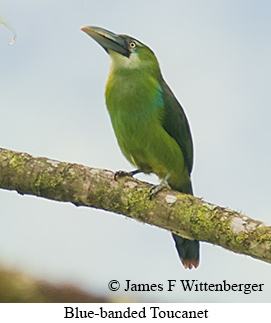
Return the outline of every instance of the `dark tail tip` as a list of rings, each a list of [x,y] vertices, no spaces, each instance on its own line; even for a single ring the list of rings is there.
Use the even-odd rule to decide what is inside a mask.
[[[190,268],[188,269],[197,268],[199,264],[199,241],[195,240],[191,240],[187,239],[175,234],[172,234],[173,238],[174,239],[179,256],[185,268]]]

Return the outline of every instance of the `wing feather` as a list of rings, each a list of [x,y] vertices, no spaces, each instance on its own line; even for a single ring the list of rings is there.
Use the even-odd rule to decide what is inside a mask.
[[[164,80],[162,80],[161,86],[164,104],[165,109],[165,113],[163,122],[163,126],[169,135],[175,139],[182,151],[184,158],[185,164],[190,174],[193,166],[193,146],[191,133],[187,118],[184,111],[182,107]]]

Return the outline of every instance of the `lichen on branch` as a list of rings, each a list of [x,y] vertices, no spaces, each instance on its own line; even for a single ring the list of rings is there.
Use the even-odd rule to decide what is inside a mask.
[[[167,189],[163,189],[153,199],[149,199],[149,193],[152,185],[127,176],[114,181],[114,173],[108,170],[92,168],[77,164],[57,161],[42,157],[33,157],[29,154],[16,152],[0,148],[0,188],[16,191],[21,194],[29,194],[57,201],[70,202],[77,206],[84,206],[98,208],[127,216],[142,222],[157,226],[191,239],[201,240],[218,245],[235,252],[244,254],[271,263],[271,227],[261,222],[234,211],[208,203],[196,197]]]

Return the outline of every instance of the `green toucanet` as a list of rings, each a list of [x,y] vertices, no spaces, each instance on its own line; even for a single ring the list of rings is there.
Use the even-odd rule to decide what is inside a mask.
[[[161,179],[163,184],[167,183],[172,189],[189,194],[193,194],[190,177],[193,161],[193,148],[191,135],[188,122],[183,109],[162,77],[158,62],[152,50],[138,40],[126,35],[118,35],[98,27],[85,26],[81,29],[90,36],[102,46],[110,56],[111,60],[110,74],[106,87],[106,102],[118,143],[124,156],[139,170],[130,173],[134,174],[138,172],[149,173],[154,173]],[[185,268],[197,267],[199,263],[199,242],[195,240],[190,240],[172,233],[181,260]]]

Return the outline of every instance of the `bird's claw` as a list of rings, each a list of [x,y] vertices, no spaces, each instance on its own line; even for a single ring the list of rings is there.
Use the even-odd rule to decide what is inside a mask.
[[[119,170],[121,171],[116,171],[114,174],[114,179],[116,182],[119,178],[124,177],[129,175],[129,173],[124,171]]]
[[[167,182],[163,182],[157,185],[152,187],[149,192],[150,196],[149,194],[149,197],[151,201],[155,195],[159,192],[165,188],[170,189],[171,189]]]
[[[132,177],[136,174],[140,172],[139,170],[136,170],[128,172],[120,170],[121,171],[116,171],[114,174],[114,179],[116,182],[119,178],[127,176]]]

